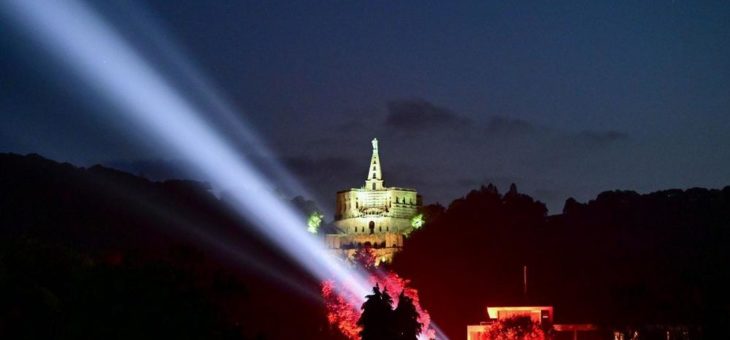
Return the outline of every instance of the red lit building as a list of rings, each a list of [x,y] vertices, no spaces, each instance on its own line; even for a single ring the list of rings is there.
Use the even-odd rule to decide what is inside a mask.
[[[467,340],[485,340],[490,339],[490,330],[500,322],[511,319],[527,317],[542,330],[548,330],[553,334],[555,339],[586,339],[595,337],[597,328],[591,324],[553,324],[553,306],[507,306],[505,307],[487,307],[488,321],[481,322],[479,325],[467,325]]]

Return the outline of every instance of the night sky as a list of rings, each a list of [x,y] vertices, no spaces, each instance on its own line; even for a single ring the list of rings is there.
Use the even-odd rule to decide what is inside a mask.
[[[730,2],[655,1],[651,2],[521,2],[427,3],[380,1],[286,2],[178,1],[144,1],[134,5],[96,5],[130,40],[145,45],[145,30],[158,26],[159,37],[175,46],[215,85],[216,90],[236,107],[243,121],[261,134],[276,152],[272,157],[288,166],[313,192],[322,205],[332,209],[336,191],[364,184],[373,136],[379,138],[385,185],[417,188],[427,202],[447,203],[484,183],[494,182],[504,192],[512,181],[524,192],[546,203],[553,214],[560,212],[565,199],[572,196],[584,202],[604,190],[626,189],[644,192],[667,188],[720,187],[730,184]],[[0,20],[0,152],[34,153],[84,166],[100,163],[159,178],[182,176],[175,168],[186,161],[167,154],[124,122],[104,118],[105,107],[90,91],[45,54],[23,34]]]

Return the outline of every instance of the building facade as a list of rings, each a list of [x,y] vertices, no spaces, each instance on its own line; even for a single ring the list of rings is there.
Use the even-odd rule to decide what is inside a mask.
[[[488,307],[487,312],[490,321],[483,322],[478,325],[467,325],[467,340],[486,340],[490,339],[488,335],[489,330],[495,322],[517,317],[527,317],[534,323],[538,325],[546,324],[552,324],[553,320],[553,306],[515,306],[513,307]]]
[[[392,187],[386,187],[383,179],[377,139],[372,139],[372,153],[364,186],[341,191],[337,193],[336,208],[334,222],[337,232],[325,236],[328,247],[337,254],[352,259],[358,248],[369,247],[374,250],[377,257],[376,262],[390,262],[394,254],[403,247],[403,238],[413,230],[412,220],[418,213],[421,203],[421,199],[415,189]]]
[[[560,340],[582,340],[605,339],[606,337],[599,333],[597,327],[592,324],[554,324],[553,306],[508,306],[504,307],[487,307],[487,311],[488,321],[484,321],[477,325],[467,325],[467,340],[492,340],[489,334],[490,330],[497,322],[520,317],[528,318],[536,325],[545,330],[552,329],[551,335],[545,338]]]

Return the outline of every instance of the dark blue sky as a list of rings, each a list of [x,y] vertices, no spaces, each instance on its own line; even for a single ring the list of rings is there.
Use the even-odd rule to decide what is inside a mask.
[[[142,22],[162,26],[165,38],[176,43],[242,113],[242,118],[261,132],[277,151],[275,157],[285,162],[315,191],[322,204],[334,204],[335,190],[360,185],[365,176],[372,136],[381,139],[385,184],[417,187],[427,202],[447,202],[491,180],[504,190],[511,181],[558,212],[567,196],[586,200],[607,189],[631,189],[641,191],[698,186],[719,187],[730,184],[730,2],[708,2],[491,2],[431,3],[376,1],[297,2],[141,1],[137,11],[105,5],[99,8],[135,41]],[[159,159],[170,160],[121,124],[83,113],[103,109],[18,32],[0,23],[0,151],[37,152],[54,159],[85,165],[100,162],[163,175]]]

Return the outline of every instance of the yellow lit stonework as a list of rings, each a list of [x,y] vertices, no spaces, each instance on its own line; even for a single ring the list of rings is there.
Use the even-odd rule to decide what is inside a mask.
[[[421,203],[420,197],[415,189],[392,187],[385,187],[382,175],[377,139],[372,139],[373,150],[364,186],[338,192],[335,219],[335,223],[339,233],[326,235],[326,242],[332,251],[351,259],[357,249],[369,245],[375,252],[379,260],[390,263],[394,254],[402,248],[404,235],[408,234],[413,228],[411,219],[418,214]]]

